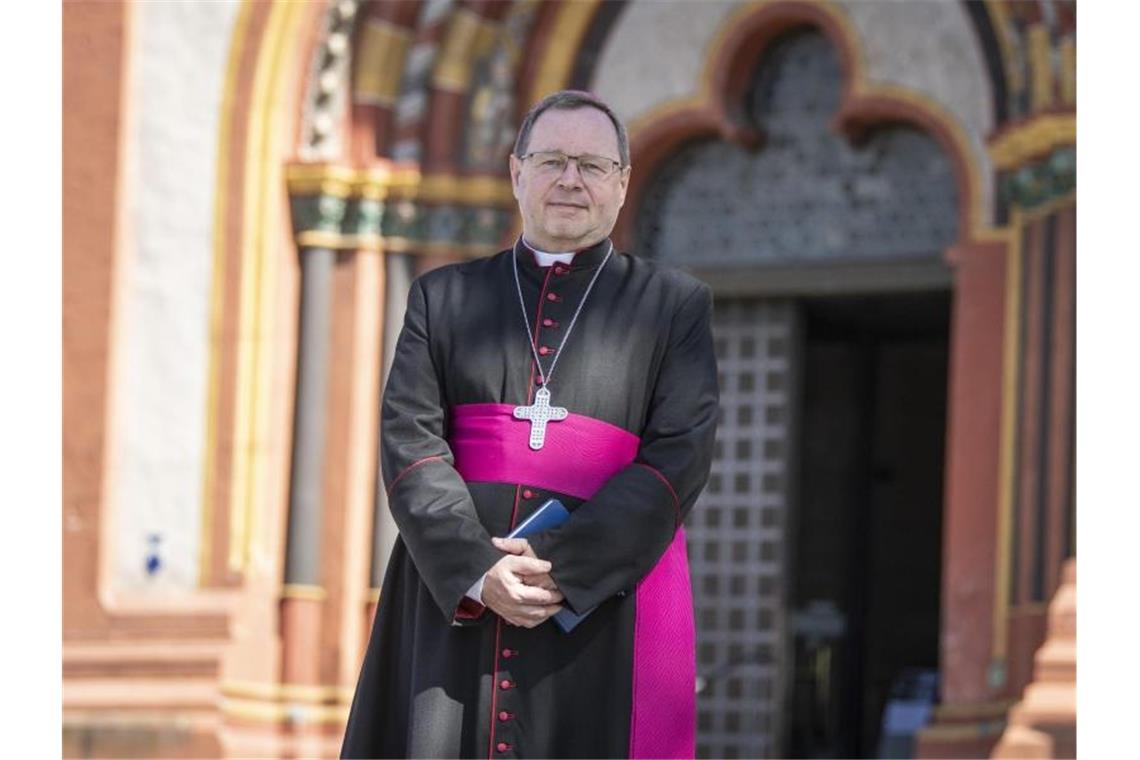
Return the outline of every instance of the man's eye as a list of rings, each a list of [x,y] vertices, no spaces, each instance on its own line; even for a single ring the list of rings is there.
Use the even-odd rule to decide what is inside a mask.
[[[564,165],[565,161],[556,157],[548,157],[550,158],[545,158],[540,161],[540,166],[544,168],[557,168]]]
[[[588,173],[596,175],[601,175],[607,172],[607,167],[604,163],[590,160],[584,160],[579,162],[583,170]]]

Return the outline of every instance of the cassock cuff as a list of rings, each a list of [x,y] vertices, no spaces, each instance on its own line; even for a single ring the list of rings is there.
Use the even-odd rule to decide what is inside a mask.
[[[459,604],[453,618],[452,625],[459,625],[479,619],[486,610],[485,606],[466,597],[464,597]]]
[[[466,622],[474,621],[480,619],[487,608],[481,602],[483,588],[486,577],[486,572],[467,590],[464,598],[460,601],[453,618],[452,625],[461,625]]]
[[[466,596],[473,601],[480,604],[482,603],[482,591],[486,576],[486,572],[466,591]]]

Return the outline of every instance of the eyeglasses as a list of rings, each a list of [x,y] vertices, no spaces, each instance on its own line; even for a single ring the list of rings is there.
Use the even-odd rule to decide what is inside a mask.
[[[621,167],[621,163],[606,157],[586,154],[578,156],[571,156],[558,151],[536,151],[519,157],[520,162],[533,159],[532,165],[537,173],[544,176],[559,176],[564,172],[569,161],[574,161],[577,165],[580,175],[588,181],[600,181],[609,177]]]

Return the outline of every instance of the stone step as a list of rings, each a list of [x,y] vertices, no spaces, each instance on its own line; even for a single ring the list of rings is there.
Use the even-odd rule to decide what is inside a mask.
[[[1049,640],[1038,651],[1035,656],[1034,678],[1039,681],[1048,682],[1064,682],[1070,684],[1074,683],[1076,678],[1076,660],[1077,650],[1075,641],[1067,641]]]

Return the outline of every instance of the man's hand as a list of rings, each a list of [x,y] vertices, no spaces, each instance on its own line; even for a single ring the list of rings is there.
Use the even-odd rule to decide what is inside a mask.
[[[524,538],[506,538],[492,537],[492,543],[499,550],[515,555],[538,559],[528,541]],[[560,591],[548,571],[541,574],[531,576],[524,578],[524,583],[553,591]]]
[[[482,592],[482,602],[510,624],[528,628],[537,626],[562,609],[559,603],[564,599],[559,591],[537,585],[536,580],[544,576],[549,580],[550,562],[537,559],[531,551],[530,556],[510,554],[497,562],[486,574]]]

